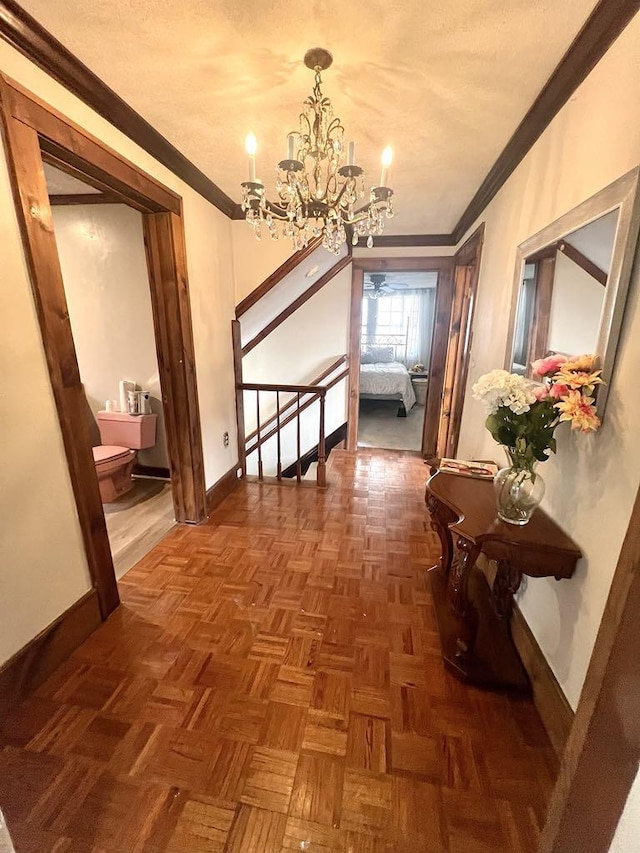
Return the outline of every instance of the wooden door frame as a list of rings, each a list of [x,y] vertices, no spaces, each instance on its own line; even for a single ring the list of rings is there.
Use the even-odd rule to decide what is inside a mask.
[[[43,157],[86,182],[107,191],[142,213],[159,370],[160,374],[176,520],[197,523],[206,517],[204,468],[182,214],[182,198],[13,81],[0,74],[0,108],[6,154],[18,218],[57,412],[63,439],[92,584],[97,593],[103,621],[119,604],[119,597],[86,419],[86,406],[71,329],[43,165]]]
[[[449,333],[449,343],[445,367],[445,379],[449,372],[450,359],[454,360],[453,384],[450,389],[444,383],[441,416],[449,419],[444,439],[437,438],[435,457],[456,457],[467,382],[473,336],[473,325],[477,300],[477,293],[485,228],[485,223],[482,223],[456,252],[454,256],[453,286],[454,291]],[[472,298],[471,310],[468,318],[469,334],[460,350],[460,337],[464,298],[457,301],[455,292],[458,268],[472,267],[471,279],[469,287]],[[456,304],[459,309],[456,313]]]
[[[359,411],[360,355],[362,304],[364,296],[364,272],[407,272],[438,271],[438,279],[434,325],[429,370],[429,379],[422,440],[422,454],[427,457],[434,455],[437,437],[438,413],[440,409],[452,298],[452,277],[454,261],[453,256],[430,256],[418,258],[354,258],[352,262],[352,279],[349,328],[349,385],[348,418],[346,450],[355,450],[357,446]]]

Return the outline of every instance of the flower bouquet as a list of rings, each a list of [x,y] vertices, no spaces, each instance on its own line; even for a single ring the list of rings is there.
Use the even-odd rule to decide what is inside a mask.
[[[555,429],[562,422],[569,422],[572,429],[585,433],[597,430],[600,424],[595,405],[594,392],[597,385],[602,383],[595,356],[588,355],[572,358],[560,355],[553,355],[533,362],[532,368],[543,384],[536,384],[519,375],[498,369],[482,376],[473,387],[473,396],[484,403],[487,411],[486,427],[497,442],[504,446],[511,465],[497,473],[494,480],[497,497],[499,518],[508,523],[522,525],[527,523],[544,494],[544,481],[535,469],[538,462],[545,462],[556,449]]]

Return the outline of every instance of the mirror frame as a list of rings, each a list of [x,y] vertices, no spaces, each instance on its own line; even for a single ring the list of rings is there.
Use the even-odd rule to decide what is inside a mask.
[[[638,192],[640,173],[640,165],[624,175],[520,244],[517,248],[505,361],[505,370],[512,371],[516,315],[521,282],[527,258],[615,209],[619,209],[619,214],[609,273],[606,286],[595,353],[599,358],[604,384],[597,388],[597,406],[600,417],[604,414],[608,391],[613,372],[640,227],[640,196]]]

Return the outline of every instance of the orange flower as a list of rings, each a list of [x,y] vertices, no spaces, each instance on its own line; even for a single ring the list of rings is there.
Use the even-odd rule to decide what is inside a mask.
[[[594,355],[586,354],[585,355],[577,356],[571,359],[567,359],[561,366],[561,371],[570,371],[585,372],[589,373],[594,371],[598,361],[598,357]]]
[[[569,363],[565,363],[561,369],[553,378],[554,383],[558,383],[573,389],[583,388],[585,392],[592,393],[594,386],[603,382],[600,376],[601,371],[590,372],[567,369]]]
[[[571,429],[580,431],[584,433],[597,430],[601,422],[597,415],[593,397],[583,396],[578,390],[570,390],[564,399],[554,404],[557,409],[561,412],[559,420],[571,422]]]

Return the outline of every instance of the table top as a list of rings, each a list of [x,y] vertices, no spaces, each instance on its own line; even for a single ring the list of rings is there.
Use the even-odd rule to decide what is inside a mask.
[[[573,555],[577,558],[581,558],[581,551],[572,539],[540,507],[535,510],[528,524],[522,526],[512,525],[501,521],[497,515],[496,501],[492,481],[446,473],[436,472],[427,482],[427,490],[459,517],[458,521],[449,525],[451,530],[478,544],[490,541],[498,541],[541,551],[547,550],[560,551]]]
[[[425,379],[428,378],[428,371],[408,371],[410,376],[412,379],[417,378]]]

